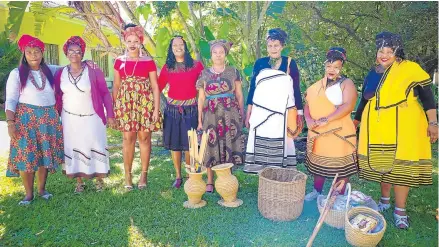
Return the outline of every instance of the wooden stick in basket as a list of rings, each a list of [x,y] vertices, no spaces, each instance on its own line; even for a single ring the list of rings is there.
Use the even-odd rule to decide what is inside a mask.
[[[203,131],[203,132],[200,145],[200,150],[198,156],[198,160],[200,165],[204,163],[204,155],[205,155],[208,137],[206,132]]]
[[[188,135],[189,153],[190,159],[189,170],[192,172],[194,172],[194,154],[196,146],[194,146],[193,141],[193,129],[192,129],[188,131]]]
[[[344,180],[339,181],[335,183],[338,177],[338,173],[337,173],[331,185],[331,187],[327,197],[325,205],[322,210],[321,214],[316,225],[312,234],[306,246],[307,247],[311,247],[313,242],[317,235],[323,223],[326,216],[332,207],[336,199],[336,197],[340,192],[344,186],[345,182]]]

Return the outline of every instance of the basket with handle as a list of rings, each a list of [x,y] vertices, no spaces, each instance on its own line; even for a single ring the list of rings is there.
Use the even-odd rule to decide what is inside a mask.
[[[342,210],[330,209],[326,216],[324,220],[324,222],[330,226],[334,227],[338,229],[344,229],[345,223],[345,218],[346,210],[348,209],[343,208]],[[324,206],[321,202],[324,198],[326,196],[320,195],[317,199],[317,204],[320,214],[322,213]],[[349,199],[351,195],[351,187],[350,183],[347,183],[346,188],[348,192],[347,198],[348,198],[347,202],[349,202]],[[326,198],[326,201],[328,201],[331,194],[331,190],[330,192]],[[332,191],[332,186],[331,189]]]
[[[384,235],[386,228],[387,224],[385,218],[377,211],[368,207],[361,206],[355,207],[348,209],[348,206],[350,202],[350,198],[349,196],[346,204],[345,225],[345,235],[346,239],[351,246],[364,247],[374,247],[380,242]],[[352,219],[360,213],[367,216],[371,216],[382,222],[382,229],[375,233],[362,232],[360,229],[354,228],[350,221]]]
[[[260,173],[259,177],[258,200],[258,209],[263,216],[274,221],[287,221],[297,219],[301,214],[303,209],[305,193],[305,188],[307,176],[303,173],[294,169],[267,167]]]

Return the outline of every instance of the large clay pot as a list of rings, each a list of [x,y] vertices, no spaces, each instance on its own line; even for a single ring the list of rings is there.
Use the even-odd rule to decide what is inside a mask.
[[[231,173],[231,169],[234,165],[231,163],[227,163],[212,167],[212,170],[216,172],[217,176],[215,183],[215,188],[222,198],[218,203],[219,204],[226,207],[237,207],[243,204],[243,200],[237,199],[237,194],[239,185],[236,177]]]
[[[189,174],[189,179],[185,182],[184,186],[184,190],[188,197],[188,201],[184,202],[183,206],[186,208],[199,208],[204,206],[207,204],[206,201],[202,200],[202,196],[205,192],[206,186],[206,184],[202,178],[203,174],[205,173],[205,169],[201,170],[203,171],[199,173],[193,173],[186,169],[186,173]]]

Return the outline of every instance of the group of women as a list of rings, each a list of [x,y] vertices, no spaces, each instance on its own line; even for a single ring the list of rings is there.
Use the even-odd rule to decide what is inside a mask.
[[[43,60],[44,43],[35,37],[23,34],[18,43],[23,56],[19,67],[11,72],[7,84],[6,112],[11,145],[7,176],[21,176],[27,194],[19,204],[28,205],[34,199],[33,188],[35,171],[38,175],[38,194],[46,200],[53,196],[45,188],[48,171],[54,172],[61,165],[66,176],[77,179],[75,194],[84,191],[84,178],[96,178],[96,191],[104,188],[103,179],[110,171],[106,132],[106,125],[123,132],[123,156],[125,175],[125,190],[133,190],[132,171],[136,140],[140,147],[141,173],[137,189],[146,188],[151,151],[151,133],[163,129],[164,148],[170,150],[176,173],[173,187],[180,188],[183,182],[181,170],[182,156],[189,163],[187,130],[194,129],[208,132],[208,145],[204,161],[207,171],[207,192],[214,192],[212,167],[222,163],[244,164],[244,172],[256,173],[268,166],[296,167],[294,138],[301,133],[305,121],[308,128],[306,167],[314,178],[314,190],[306,195],[306,200],[313,200],[321,193],[326,178],[333,178],[337,173],[339,178],[347,181],[350,176],[359,173],[361,178],[381,183],[380,211],[390,208],[390,190],[393,184],[395,193],[395,225],[399,228],[408,228],[409,224],[405,209],[409,188],[432,184],[431,144],[438,139],[436,107],[430,85],[430,76],[416,63],[406,60],[401,39],[397,34],[382,32],[376,36],[377,61],[365,79],[361,100],[354,121],[350,115],[356,106],[357,90],[352,80],[343,75],[342,71],[347,59],[345,50],[340,47],[330,48],[326,55],[323,78],[310,86],[304,94],[305,102],[303,106],[298,66],[293,59],[281,55],[287,40],[287,34],[279,28],[269,30],[266,41],[268,56],[257,60],[254,66],[247,102],[247,111],[244,115],[244,99],[239,71],[225,62],[233,43],[222,40],[210,41],[212,66],[206,69],[201,62],[193,60],[183,36],[175,36],[170,41],[166,62],[158,77],[155,63],[150,57],[142,55],[143,28],[129,23],[125,28],[123,34],[127,52],[114,61],[114,82],[112,96],[107,88],[103,72],[92,62],[83,60],[86,44],[80,37],[74,36],[67,40],[63,49],[71,64],[64,67],[47,65]],[[160,112],[160,94],[167,87],[167,103],[164,112]],[[244,124],[249,130],[247,145],[242,130]],[[361,121],[359,140],[355,133]]]

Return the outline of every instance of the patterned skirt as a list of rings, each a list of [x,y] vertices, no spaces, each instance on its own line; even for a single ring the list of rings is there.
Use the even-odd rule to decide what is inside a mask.
[[[218,98],[206,100],[206,106],[203,112],[204,116],[203,121],[203,130],[207,132],[208,136],[208,143],[204,159],[204,163],[206,167],[210,167],[224,163],[243,164],[244,148],[244,136],[242,132],[242,119],[236,99],[231,97],[225,98]]]
[[[197,105],[180,106],[174,105],[168,103],[168,104],[164,113],[163,138],[164,146],[166,149],[174,151],[189,151],[188,136],[187,131],[191,129],[191,128],[196,129],[198,124],[198,114]]]
[[[18,140],[11,140],[10,148],[10,152],[6,176],[11,177],[15,177],[19,176],[19,171],[32,173],[37,171],[40,166],[46,167],[52,172],[63,163],[64,159],[62,126],[59,116],[54,106],[43,107],[20,103],[17,107],[15,115],[16,123],[16,127]]]
[[[149,79],[142,77],[134,76],[132,77],[123,78],[117,96],[114,109],[119,130],[123,132],[136,132],[140,131],[153,132],[160,130],[162,127],[162,118],[159,112],[159,119],[157,122],[153,122],[152,115],[153,117],[154,105],[153,94]]]

